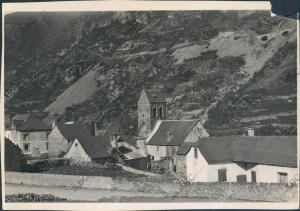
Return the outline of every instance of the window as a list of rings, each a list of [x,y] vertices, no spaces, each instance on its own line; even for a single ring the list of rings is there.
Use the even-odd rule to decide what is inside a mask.
[[[24,144],[24,150],[27,151],[29,150],[29,144]]]
[[[163,117],[163,107],[160,107],[159,110],[159,116],[162,117]]]
[[[197,148],[194,148],[194,158],[198,158],[198,154],[196,153],[198,153]]]
[[[157,115],[157,108],[155,106],[153,109],[153,117],[156,117]]]
[[[75,148],[78,148],[78,143],[75,143]]]
[[[288,174],[284,172],[278,172],[278,182],[281,183],[288,183]]]
[[[218,181],[221,182],[226,182],[227,180],[226,169],[219,169],[218,172]]]
[[[28,134],[23,134],[23,140],[26,140],[28,136]]]
[[[48,150],[48,143],[46,143],[46,150]]]
[[[156,151],[158,152],[159,151],[159,147],[157,145]]]
[[[251,181],[254,183],[256,183],[256,171],[251,171]]]
[[[154,156],[152,156],[151,159],[154,160]]]

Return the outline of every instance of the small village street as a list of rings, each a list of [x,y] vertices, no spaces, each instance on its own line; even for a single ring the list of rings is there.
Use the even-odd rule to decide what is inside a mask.
[[[78,188],[56,187],[48,187],[28,185],[6,184],[5,187],[5,193],[8,194],[28,193],[43,194],[52,194],[57,197],[61,198],[65,198],[69,201],[84,201],[97,202],[101,199],[116,197],[152,197],[150,198],[157,197],[162,198],[168,196],[167,194],[155,193],[135,192],[108,190]]]

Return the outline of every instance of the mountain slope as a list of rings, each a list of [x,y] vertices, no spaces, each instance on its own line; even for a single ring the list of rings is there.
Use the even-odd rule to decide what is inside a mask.
[[[220,11],[166,11],[154,12],[116,12],[60,14],[64,21],[62,29],[45,42],[39,42],[38,50],[29,55],[18,42],[13,42],[4,50],[12,55],[19,49],[18,59],[11,57],[5,61],[8,81],[5,86],[7,90],[17,87],[18,92],[6,103],[6,112],[46,111],[52,113],[63,113],[66,106],[72,106],[79,122],[87,122],[93,119],[98,122],[98,126],[105,128],[113,120],[118,119],[124,132],[136,135],[137,119],[137,101],[142,88],[160,88],[168,97],[168,114],[170,119],[181,119],[200,118],[207,126],[212,134],[218,134],[219,127],[230,125],[228,133],[234,132],[230,122],[236,119],[223,123],[221,120],[232,114],[221,107],[232,92],[238,93],[246,87],[257,86],[254,79],[257,73],[271,66],[266,77],[259,79],[261,85],[266,81],[279,81],[295,94],[295,91],[287,81],[282,81],[279,72],[289,66],[291,75],[295,70],[294,63],[295,48],[290,48],[282,66],[276,64],[281,49],[296,44],[296,25],[294,21],[278,17],[271,18],[268,12]],[[43,29],[44,25],[49,22],[47,16],[40,16],[34,27]],[[16,40],[23,34],[18,30],[10,30],[6,36],[10,35]],[[15,22],[7,21],[7,27],[18,28]],[[247,124],[234,125],[243,128]],[[219,119],[213,115],[218,111]],[[246,116],[239,116],[239,121]],[[291,111],[295,111],[295,107],[291,107]],[[288,106],[288,101],[283,106]]]

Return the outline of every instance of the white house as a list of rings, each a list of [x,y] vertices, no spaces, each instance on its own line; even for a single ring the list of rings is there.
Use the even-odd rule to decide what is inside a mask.
[[[5,137],[12,141],[16,145],[20,148],[25,155],[31,157],[42,157],[48,155],[48,137],[51,131],[51,126],[42,121],[41,116],[34,114],[26,114],[18,115],[18,114],[12,119],[12,123],[11,127],[6,129],[5,133]]]
[[[66,158],[74,161],[85,162],[92,162],[101,163],[112,162],[114,161],[114,157],[112,152],[113,148],[110,142],[108,137],[106,136],[100,135],[102,136],[93,136],[77,137],[73,142],[67,152],[64,156]]]
[[[158,120],[153,130],[149,136],[146,140],[146,144],[148,153],[154,160],[159,160],[165,157],[171,157],[176,154],[176,152],[179,148],[184,142],[197,142],[200,138],[209,136],[204,128],[198,120]]]
[[[52,125],[53,129],[49,135],[48,140],[49,138],[49,157],[58,157],[62,156],[66,153],[70,146],[72,144],[76,137],[84,136],[88,136],[92,135],[88,129],[82,125],[71,122],[66,122],[68,123],[60,123],[54,124]]]
[[[177,152],[177,173],[192,182],[250,182],[273,183],[287,183],[292,179],[299,174],[297,166],[297,137],[277,136],[227,136],[225,137],[207,137],[202,139],[195,143],[184,143]]]

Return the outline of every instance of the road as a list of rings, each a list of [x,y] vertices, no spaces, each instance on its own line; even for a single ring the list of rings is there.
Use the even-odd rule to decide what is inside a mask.
[[[24,193],[47,194],[52,194],[57,197],[65,198],[69,201],[78,201],[97,202],[101,199],[106,199],[114,197],[146,197],[155,198],[157,197],[162,198],[168,196],[165,194],[154,193],[136,192],[121,191],[111,190],[87,189],[80,188],[80,189],[71,188],[63,187],[47,187],[39,186],[25,185],[9,184],[5,184],[5,194]]]

